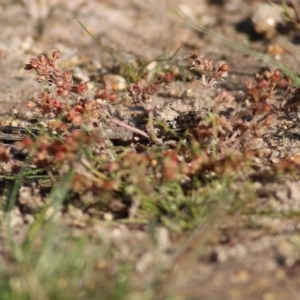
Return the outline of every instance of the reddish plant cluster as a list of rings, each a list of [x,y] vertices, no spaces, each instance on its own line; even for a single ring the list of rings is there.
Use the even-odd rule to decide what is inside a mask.
[[[153,101],[152,97],[163,87],[167,87],[168,86],[174,81],[176,77],[179,73],[179,70],[176,68],[172,68],[171,71],[170,71],[166,73],[160,72],[157,76],[156,80],[151,84],[145,87],[139,82],[134,84],[130,84],[127,89],[129,93],[129,95],[133,100],[134,103],[140,105],[147,111],[153,109]]]
[[[85,95],[89,85],[85,82],[74,85],[71,72],[67,71],[62,72],[56,66],[56,62],[62,54],[57,50],[52,53],[52,59],[48,58],[44,55],[39,55],[38,58],[31,58],[30,63],[25,66],[25,70],[35,70],[37,74],[37,80],[42,83],[55,88],[56,92],[54,92],[48,87],[40,94],[37,101],[27,103],[27,108],[33,110],[40,112],[45,117],[50,117],[54,119],[52,123],[52,129],[70,129],[74,126],[84,125],[91,130],[96,127],[101,127],[100,123],[105,119],[121,127],[157,142],[158,140],[153,123],[154,95],[163,87],[167,86],[174,81],[178,73],[178,69],[174,68],[170,71],[166,73],[159,73],[156,80],[151,84],[144,88],[140,82],[128,86],[128,92],[134,103],[143,107],[148,112],[148,121],[146,128],[150,135],[143,131],[130,125],[111,115],[108,108],[109,104],[118,100],[118,96],[113,91],[108,88],[104,90],[97,89],[93,99],[88,99]],[[59,96],[68,96],[72,99],[70,104],[66,99],[62,100]],[[57,122],[58,118],[62,121]]]
[[[48,58],[42,54],[37,57],[39,58],[31,58],[30,63],[25,65],[25,70],[35,70],[38,76],[37,77],[38,82],[44,83],[50,86],[54,84],[57,88],[57,95],[65,95],[68,93],[72,93],[82,95],[86,92],[87,88],[88,88],[87,83],[84,82],[77,85],[73,83],[72,74],[70,71],[66,71],[62,72],[56,66],[56,62],[61,56],[61,52],[57,50],[52,53],[52,59]]]
[[[38,136],[36,140],[25,138],[18,144],[18,148],[26,150],[27,154],[31,156],[31,161],[36,167],[44,169],[50,177],[54,184],[59,177],[68,172],[72,171],[74,175],[72,183],[72,191],[82,193],[92,192],[96,193],[103,189],[118,189],[117,181],[113,180],[113,173],[107,171],[113,171],[113,169],[108,167],[109,164],[117,164],[111,158],[107,152],[103,151],[103,141],[95,134],[86,134],[84,131],[74,130],[72,132],[60,137],[54,137],[44,134]],[[101,167],[97,165],[101,161]]]
[[[194,131],[199,142],[208,146],[207,151],[214,154],[223,153],[229,153],[236,149],[242,142],[249,138],[261,137],[267,129],[273,124],[280,110],[275,104],[275,99],[278,88],[286,89],[291,83],[290,79],[277,69],[275,70],[266,70],[255,75],[255,82],[251,81],[246,81],[246,95],[244,101],[236,101],[234,96],[226,91],[221,92],[215,99],[215,104],[211,107],[210,111],[206,116],[201,118]],[[205,76],[206,73],[213,70],[213,63],[207,58],[200,56],[194,50],[189,57],[192,59],[192,67],[200,70],[201,74]],[[228,65],[225,63],[220,63],[216,68],[211,78],[202,77],[204,87],[212,87],[210,83],[222,80],[227,76]]]
[[[54,118],[59,117],[65,117],[75,125],[79,125],[82,121],[82,115],[84,112],[77,109],[76,104],[86,100],[83,96],[89,87],[86,82],[78,84],[73,83],[72,73],[68,71],[61,72],[56,66],[56,62],[62,54],[57,50],[52,53],[52,59],[48,58],[42,54],[37,57],[39,58],[32,58],[29,64],[25,64],[25,70],[35,70],[37,74],[37,80],[47,86],[40,94],[36,102],[27,102],[27,108],[33,110],[38,111],[45,117],[50,117]],[[61,99],[59,96],[69,96],[75,101],[75,106],[70,106],[66,101]],[[53,86],[55,87],[55,93],[49,88]]]
[[[173,68],[168,72],[158,74],[156,79],[149,85],[144,85],[140,82],[129,85],[127,91],[134,104],[142,107],[147,114],[146,132],[141,129],[125,123],[110,113],[109,105],[118,100],[117,94],[109,88],[96,90],[92,100],[85,96],[87,83],[74,84],[71,73],[67,71],[63,72],[56,67],[56,61],[60,56],[59,51],[54,51],[50,60],[43,55],[31,60],[25,68],[36,71],[38,81],[55,88],[47,87],[40,95],[36,103],[29,103],[28,108],[33,109],[38,108],[44,116],[52,116],[48,123],[48,129],[62,134],[57,136],[45,135],[38,136],[36,140],[26,139],[20,144],[28,149],[35,165],[45,168],[51,174],[59,174],[73,168],[75,172],[73,190],[79,193],[90,191],[94,193],[105,190],[125,191],[128,186],[132,185],[150,193],[155,190],[150,182],[159,184],[166,180],[173,180],[185,183],[195,176],[201,180],[210,174],[220,176],[241,170],[253,156],[254,152],[246,152],[237,158],[231,154],[248,138],[263,136],[266,128],[273,124],[276,114],[274,100],[278,88],[287,88],[290,84],[290,80],[278,70],[264,71],[256,75],[254,82],[247,81],[245,98],[237,100],[233,94],[225,90],[215,97],[215,104],[205,113],[195,119],[192,127],[188,128],[188,145],[179,143],[175,146],[165,147],[156,152],[134,149],[123,153],[117,158],[107,147],[104,136],[97,135],[95,129],[102,127],[102,122],[109,122],[132,131],[158,144],[160,140],[157,136],[154,124],[155,94],[172,83],[178,74],[178,69]],[[229,66],[224,62],[215,65],[209,59],[193,51],[190,56],[192,60],[192,69],[196,69],[200,72],[205,90],[212,88],[227,77]],[[288,165],[295,165],[299,161],[293,160]],[[72,101],[68,102],[67,95]]]
[[[199,71],[201,75],[201,82],[205,90],[205,92],[209,89],[215,88],[217,84],[221,81],[225,80],[226,77],[227,79],[229,66],[226,62],[220,62],[215,65],[215,67],[213,66],[213,62],[211,61],[207,58],[201,55],[199,56],[197,51],[195,50],[191,52],[190,56],[189,56],[192,61],[192,64],[191,69],[195,69]]]
[[[156,142],[159,142],[154,126],[154,111],[155,101],[154,96],[160,89],[164,87],[168,87],[175,79],[179,72],[178,68],[173,68],[167,73],[160,72],[157,76],[156,80],[151,84],[145,87],[139,82],[129,85],[127,89],[129,93],[129,95],[132,99],[134,104],[140,105],[144,108],[148,115],[148,122],[146,128],[149,133],[152,140]]]
[[[290,79],[283,74],[278,68],[274,70],[266,70],[262,72],[255,75],[255,82],[249,80],[245,83],[247,91],[248,96],[250,101],[256,103],[267,103],[268,100],[274,99],[276,93],[278,88],[286,89],[291,83]]]
[[[67,162],[71,166],[73,162],[77,159],[77,155],[84,145],[87,146],[91,146],[95,141],[95,137],[92,135],[88,135],[83,132],[74,129],[71,133],[65,135],[61,138],[54,138],[47,135],[41,135],[35,140],[28,138],[24,138],[20,143],[20,148],[25,147],[28,151],[32,158],[32,162],[39,167],[47,167],[52,164],[56,167],[60,164]]]

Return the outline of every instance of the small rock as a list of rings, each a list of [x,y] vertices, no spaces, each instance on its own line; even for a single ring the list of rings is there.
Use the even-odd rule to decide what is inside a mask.
[[[106,87],[111,87],[113,90],[118,91],[125,90],[127,86],[127,85],[126,81],[124,77],[118,75],[108,74],[103,76],[103,81]]]
[[[255,32],[262,34],[268,39],[272,38],[276,32],[276,28],[278,24],[284,21],[282,14],[282,7],[279,5],[272,4],[260,2],[255,2],[253,6],[253,12],[252,21],[254,25]],[[289,13],[292,18],[295,12],[291,9]]]

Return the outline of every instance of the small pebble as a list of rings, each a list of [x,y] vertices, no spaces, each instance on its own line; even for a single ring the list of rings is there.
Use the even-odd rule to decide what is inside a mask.
[[[117,75],[109,74],[103,76],[103,81],[106,87],[111,87],[113,90],[118,91],[124,90],[127,88],[127,84],[125,78],[121,76]]]

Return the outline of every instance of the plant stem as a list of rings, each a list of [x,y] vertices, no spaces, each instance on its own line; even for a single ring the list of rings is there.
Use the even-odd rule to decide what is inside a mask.
[[[135,127],[132,126],[110,115],[110,113],[106,110],[105,109],[105,114],[110,120],[113,123],[130,131],[138,134],[143,136],[148,139],[149,139],[149,135]]]

